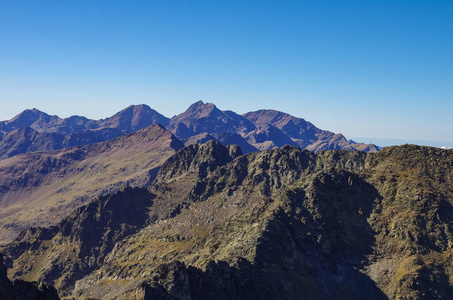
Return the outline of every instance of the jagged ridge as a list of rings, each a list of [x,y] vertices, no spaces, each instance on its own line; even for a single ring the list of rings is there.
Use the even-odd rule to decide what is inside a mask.
[[[96,270],[76,282],[73,296],[106,299],[131,299],[140,293],[145,297],[231,299],[302,299],[379,299],[407,297],[413,299],[447,299],[451,294],[453,230],[453,174],[453,151],[417,146],[392,147],[370,154],[353,151],[329,151],[316,154],[292,146],[244,155],[211,141],[203,145],[195,145],[182,149],[162,166],[155,183],[148,188],[150,204],[145,227],[118,241]],[[14,248],[17,258],[13,270],[18,274],[29,274],[29,265],[16,263],[40,255],[38,250],[50,244],[36,235],[31,235],[36,245],[20,247],[21,239],[5,248],[6,254]],[[84,243],[90,243],[90,236],[80,235]],[[88,261],[96,261],[98,255],[94,252]],[[61,251],[55,246],[50,246],[47,251]],[[105,231],[104,224],[95,230]]]

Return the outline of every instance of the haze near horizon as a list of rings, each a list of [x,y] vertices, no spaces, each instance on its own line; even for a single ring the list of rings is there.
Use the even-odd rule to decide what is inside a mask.
[[[453,142],[452,102],[453,82],[453,3],[449,1],[353,1],[333,2],[286,1],[282,3],[248,1],[221,3],[177,1],[172,3],[149,1],[112,2],[104,1],[80,1],[72,3],[52,1],[7,1],[0,6],[0,34],[4,47],[0,47],[0,120],[8,120],[25,109],[37,108],[47,113],[61,116],[81,115],[94,119],[106,118],[129,105],[143,103],[168,117],[182,112],[192,103],[200,99],[216,104],[221,110],[231,110],[241,113],[267,108],[286,112],[311,122],[320,128],[344,134],[347,138],[356,137]]]

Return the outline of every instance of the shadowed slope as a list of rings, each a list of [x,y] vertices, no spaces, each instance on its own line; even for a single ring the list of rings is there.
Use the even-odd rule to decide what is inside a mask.
[[[48,151],[61,149],[90,144],[100,142],[117,137],[122,135],[121,131],[109,128],[94,130],[87,130],[79,131],[74,133],[66,134],[54,132],[39,132],[29,127],[18,129],[4,135],[0,141],[0,160],[11,157],[18,154],[40,151]]]

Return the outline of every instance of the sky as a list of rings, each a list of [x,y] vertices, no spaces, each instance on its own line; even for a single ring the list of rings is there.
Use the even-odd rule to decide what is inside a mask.
[[[369,138],[399,140],[440,141],[453,148],[453,0],[412,0],[326,1],[322,0],[278,1],[150,1],[93,1],[2,0],[0,4],[0,120],[8,120],[25,109],[34,108],[62,117],[81,115],[95,119],[105,118],[132,104],[146,104],[168,117],[183,112],[191,104],[199,100],[215,103],[220,110],[232,110],[240,114],[260,109],[276,109],[307,120],[322,129],[342,133],[348,138]]]

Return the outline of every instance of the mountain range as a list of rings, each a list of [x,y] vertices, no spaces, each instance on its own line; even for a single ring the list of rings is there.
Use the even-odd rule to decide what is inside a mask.
[[[81,117],[60,118],[35,110],[26,111],[8,121],[1,122],[0,201],[0,298],[7,300],[38,299],[117,299],[132,300],[167,299],[449,299],[453,293],[453,150],[410,145],[382,148],[349,141],[341,135],[319,129],[305,120],[272,110],[262,110],[239,115],[230,111],[220,111],[213,103],[196,102],[184,112],[169,119],[144,105],[131,106],[105,120],[91,120]]]
[[[10,120],[0,122],[0,158],[7,158],[22,153],[55,150],[105,141],[146,127],[152,124],[158,123],[170,131],[178,138],[187,144],[216,140],[225,145],[236,144],[240,145],[244,153],[275,148],[287,144],[317,152],[324,150],[340,149],[345,150],[376,151],[380,148],[371,144],[362,144],[349,141],[342,135],[319,129],[309,122],[275,110],[262,110],[239,115],[231,111],[221,111],[214,104],[198,101],[190,106],[186,111],[169,119],[145,105],[132,105],[106,119],[98,120],[92,120],[79,116],[73,116],[65,119],[49,115],[36,109],[26,110]]]

